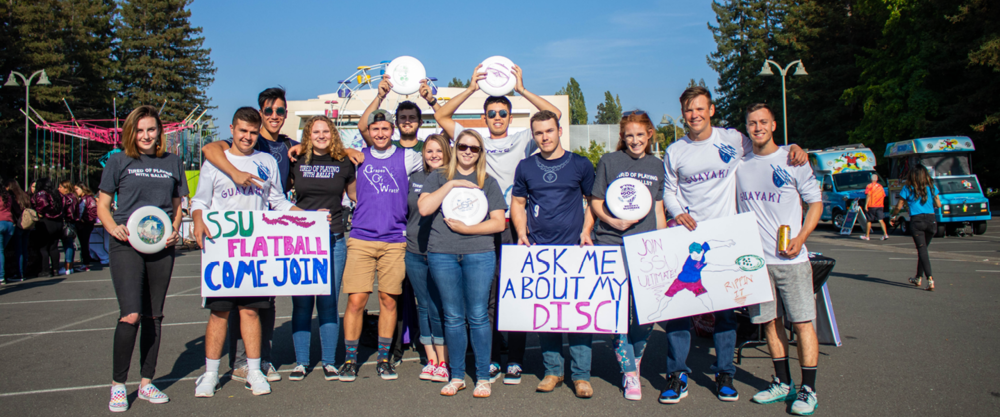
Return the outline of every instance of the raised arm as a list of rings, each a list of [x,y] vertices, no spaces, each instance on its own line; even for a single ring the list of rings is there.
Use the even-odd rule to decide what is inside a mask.
[[[561,118],[561,113],[559,109],[543,98],[526,90],[523,81],[523,74],[521,68],[515,64],[513,67],[513,72],[516,78],[515,91],[526,99],[540,111],[543,110],[548,110],[556,114],[557,118]]]
[[[486,74],[478,72],[482,65],[480,64],[475,69],[469,85],[465,90],[454,97],[444,105],[435,110],[434,117],[438,124],[450,138],[455,138],[455,122],[453,119],[454,112],[474,93],[478,90],[478,81],[486,78]]]
[[[358,129],[368,147],[373,146],[373,142],[369,133],[369,129],[368,119],[371,113],[378,109],[392,87],[389,74],[384,74],[379,84],[376,96],[364,111],[358,123]]]

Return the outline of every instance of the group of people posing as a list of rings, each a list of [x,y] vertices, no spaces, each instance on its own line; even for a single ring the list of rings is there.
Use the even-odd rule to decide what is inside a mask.
[[[475,369],[473,397],[490,397],[494,382],[520,383],[526,333],[496,331],[497,264],[502,244],[623,245],[623,237],[667,227],[669,218],[693,231],[699,222],[747,212],[756,213],[776,301],[751,307],[752,322],[763,324],[776,371],[772,384],[752,398],[760,404],[794,401],[791,412],[810,415],[816,407],[817,338],[811,322],[815,316],[811,269],[804,243],[817,224],[822,207],[818,185],[800,147],[779,148],[771,139],[776,126],[773,111],[762,103],[747,109],[747,137],[738,131],[710,126],[714,109],[708,89],[692,86],[679,97],[689,134],[670,145],[662,161],[650,151],[656,127],[641,109],[622,114],[618,146],[596,164],[562,148],[559,109],[524,88],[521,70],[514,66],[515,91],[537,108],[528,130],[508,134],[513,110],[507,97],[487,97],[483,109],[489,137],[462,126],[452,115],[477,89],[482,75],[477,67],[468,88],[441,106],[425,83],[418,93],[433,110],[441,132],[420,140],[417,134],[423,120],[420,107],[409,101],[400,102],[394,114],[379,108],[393,85],[387,76],[357,126],[367,145],[360,151],[345,149],[333,120],[319,115],[305,121],[301,144],[279,133],[289,110],[282,89],[271,88],[259,94],[258,108],[241,107],[232,118],[232,140],[206,145],[198,188],[192,201],[195,235],[200,241],[206,233],[200,212],[208,210],[328,210],[332,271],[331,296],[292,296],[292,337],[297,361],[288,378],[300,381],[310,373],[311,324],[314,307],[318,317],[324,379],[354,382],[359,372],[358,348],[365,305],[377,286],[379,312],[376,374],[387,380],[399,378],[389,354],[405,279],[412,286],[417,302],[419,338],[428,359],[418,378],[443,383],[439,393],[451,397],[466,388],[467,354],[471,344]],[[128,246],[126,220],[137,207],[152,205],[167,211],[179,230],[181,197],[189,193],[179,158],[166,152],[161,123],[153,106],[135,109],[125,121],[122,153],[111,156],[101,180],[98,215],[112,237],[111,271],[121,310],[115,337],[111,411],[124,411],[129,407],[125,385],[135,339],[139,336],[142,368],[138,397],[157,404],[169,399],[151,383],[156,365],[163,305],[173,266],[175,232],[162,252],[145,255]],[[218,297],[205,299],[204,307],[210,311],[205,340],[206,371],[196,381],[195,396],[212,397],[219,388],[220,361],[228,327],[232,376],[257,396],[271,392],[270,383],[281,379],[270,358],[275,318],[274,297]],[[688,395],[691,319],[665,321],[668,385],[658,397],[661,403],[677,403]],[[621,388],[627,400],[641,400],[640,367],[653,324],[640,325],[633,307],[627,334],[614,335],[614,349],[623,374]],[[721,401],[738,401],[733,360],[737,322],[733,311],[715,312],[715,394]],[[622,176],[640,179],[653,197],[654,206],[644,218],[632,221],[615,218],[604,203],[608,185]],[[592,334],[567,334],[571,385],[576,397],[591,398]],[[442,215],[441,205],[449,191],[463,187],[483,190],[489,211],[481,222],[472,226]],[[545,373],[536,390],[549,393],[564,383],[566,375],[562,333],[539,333]],[[788,317],[797,336],[801,377],[797,386],[791,378],[783,317]],[[335,364],[341,323],[337,303],[341,290],[349,300],[343,319],[345,362]],[[344,226],[343,197],[356,201],[350,233]],[[791,227],[788,248],[779,252],[776,237],[780,225]],[[782,193],[781,199],[755,199],[761,193]],[[111,213],[111,200],[117,194],[117,210]],[[507,352],[505,367],[500,363],[504,344]],[[294,203],[284,197],[294,189]],[[801,201],[809,204],[803,218]]]

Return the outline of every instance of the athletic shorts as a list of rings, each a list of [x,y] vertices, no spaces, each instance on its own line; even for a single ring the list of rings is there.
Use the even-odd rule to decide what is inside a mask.
[[[700,280],[695,282],[684,282],[678,279],[676,279],[664,294],[668,297],[672,297],[682,290],[690,290],[695,296],[699,296],[707,292]]]
[[[348,294],[373,292],[377,272],[379,292],[394,295],[402,295],[402,285],[405,275],[405,264],[406,242],[394,243],[362,240],[350,237],[347,242],[347,255],[346,264],[342,280],[342,292]]]
[[[884,219],[884,207],[868,207],[868,222],[877,222]]]
[[[246,308],[263,309],[271,308],[271,297],[209,297],[204,299],[204,308],[214,311],[230,311],[240,307]]]
[[[811,263],[807,261],[802,263],[769,265],[767,267],[774,291],[775,301],[750,306],[749,310],[752,323],[759,324],[770,322],[778,317],[779,312],[789,321],[793,323],[811,322],[816,317],[815,302],[813,288]]]

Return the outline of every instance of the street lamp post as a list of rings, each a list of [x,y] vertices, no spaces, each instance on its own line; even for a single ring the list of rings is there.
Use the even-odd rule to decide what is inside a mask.
[[[793,75],[800,76],[808,75],[801,60],[793,61],[783,68],[777,62],[770,60],[765,60],[762,68],[758,76],[767,76],[774,75],[770,68],[769,64],[774,65],[778,70],[782,80],[783,110],[784,138],[785,145],[787,146],[788,142],[787,115],[787,103],[786,84],[785,77],[793,65],[796,65],[796,69]]]
[[[26,77],[22,74],[16,71],[11,71],[8,80],[3,86],[16,87],[20,86],[14,76],[20,77],[25,86],[25,107],[24,111],[25,115],[25,176],[24,180],[25,184],[25,190],[29,189],[28,161],[29,147],[28,149],[29,131],[29,120],[30,108],[29,103],[30,85],[36,76],[41,75],[36,85],[49,85],[51,84],[44,69],[34,72],[30,77]]]

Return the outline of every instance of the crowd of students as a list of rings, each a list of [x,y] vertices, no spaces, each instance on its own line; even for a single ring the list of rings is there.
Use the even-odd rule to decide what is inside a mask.
[[[475,369],[473,397],[488,397],[502,374],[505,385],[520,383],[526,334],[497,332],[497,267],[502,244],[623,245],[622,237],[668,227],[668,217],[692,231],[700,222],[750,211],[756,213],[777,301],[756,306],[750,312],[754,323],[763,323],[776,373],[770,386],[752,397],[759,404],[793,401],[791,412],[810,415],[816,407],[817,338],[811,322],[815,316],[811,270],[804,243],[820,218],[819,188],[798,145],[780,149],[771,139],[776,126],[773,113],[765,104],[749,108],[747,115],[748,138],[735,130],[710,126],[714,109],[708,89],[692,86],[679,97],[689,134],[669,146],[662,161],[650,151],[656,127],[641,109],[622,114],[618,146],[596,164],[561,147],[560,110],[524,87],[521,70],[515,66],[516,91],[537,108],[528,130],[508,134],[513,109],[507,97],[488,97],[483,108],[489,137],[458,124],[452,115],[477,89],[482,75],[477,66],[469,87],[442,107],[424,83],[420,90],[442,131],[420,141],[421,110],[412,102],[401,102],[394,114],[379,108],[393,85],[386,75],[376,97],[362,115],[358,128],[367,146],[360,151],[344,148],[333,120],[319,115],[305,121],[301,144],[279,133],[288,111],[283,89],[267,89],[259,95],[258,108],[243,107],[232,117],[232,140],[207,145],[198,188],[192,201],[195,237],[200,241],[206,232],[200,213],[207,210],[328,210],[332,279],[331,295],[292,297],[292,338],[296,362],[288,379],[298,381],[309,375],[312,313],[317,310],[324,379],[350,382],[359,375],[358,349],[365,304],[377,286],[379,309],[376,373],[385,381],[399,378],[389,354],[405,279],[409,281],[417,302],[419,338],[428,360],[417,378],[442,383],[440,395],[453,396],[466,388],[466,355],[471,346]],[[112,156],[103,174],[96,212],[112,237],[111,270],[121,310],[115,334],[111,411],[124,411],[129,407],[125,383],[137,334],[142,365],[139,397],[157,404],[169,399],[151,383],[156,365],[163,304],[173,264],[175,232],[164,251],[147,256],[129,247],[124,223],[135,208],[152,205],[165,210],[179,229],[181,197],[189,193],[179,158],[163,151],[162,126],[154,108],[144,105],[125,119],[123,152]],[[273,297],[218,297],[205,299],[204,307],[210,310],[205,341],[206,368],[195,384],[196,397],[212,397],[219,388],[220,362],[228,324],[231,374],[256,396],[271,392],[270,383],[281,379],[270,358],[275,316]],[[676,404],[688,395],[690,318],[665,321],[667,384],[658,401]],[[632,307],[627,334],[614,335],[614,348],[622,373],[621,390],[626,400],[641,400],[640,367],[653,325],[640,325]],[[738,401],[733,360],[737,326],[734,311],[715,312],[715,394],[721,401]],[[603,203],[610,183],[621,177],[639,178],[653,197],[654,205],[644,218],[632,221],[615,218]],[[489,211],[483,221],[471,226],[443,215],[440,207],[449,191],[463,187],[483,190]],[[594,396],[590,382],[592,334],[568,334],[571,388],[580,399]],[[539,334],[545,373],[536,391],[549,392],[563,384],[566,374],[561,333]],[[797,336],[802,379],[797,387],[790,377],[783,317],[790,319]],[[791,225],[791,244],[779,253],[775,239],[779,225]],[[350,232],[346,232],[342,202],[345,196],[357,203]],[[698,280],[681,282],[667,291],[705,292]],[[345,360],[338,368],[335,357],[343,325]],[[788,195],[776,201],[753,198],[762,191]],[[337,304],[341,291],[348,296],[342,325]],[[42,215],[45,229],[56,228],[58,222]],[[699,275],[704,263],[692,261],[691,272]],[[41,191],[35,197],[52,199],[53,192]],[[500,366],[504,344],[507,352],[506,367]],[[63,210],[46,209],[45,214],[58,216]],[[284,198],[294,188],[295,204]],[[711,250],[706,243],[692,252]],[[117,211],[109,210],[117,194]],[[809,205],[803,217],[801,199]]]

